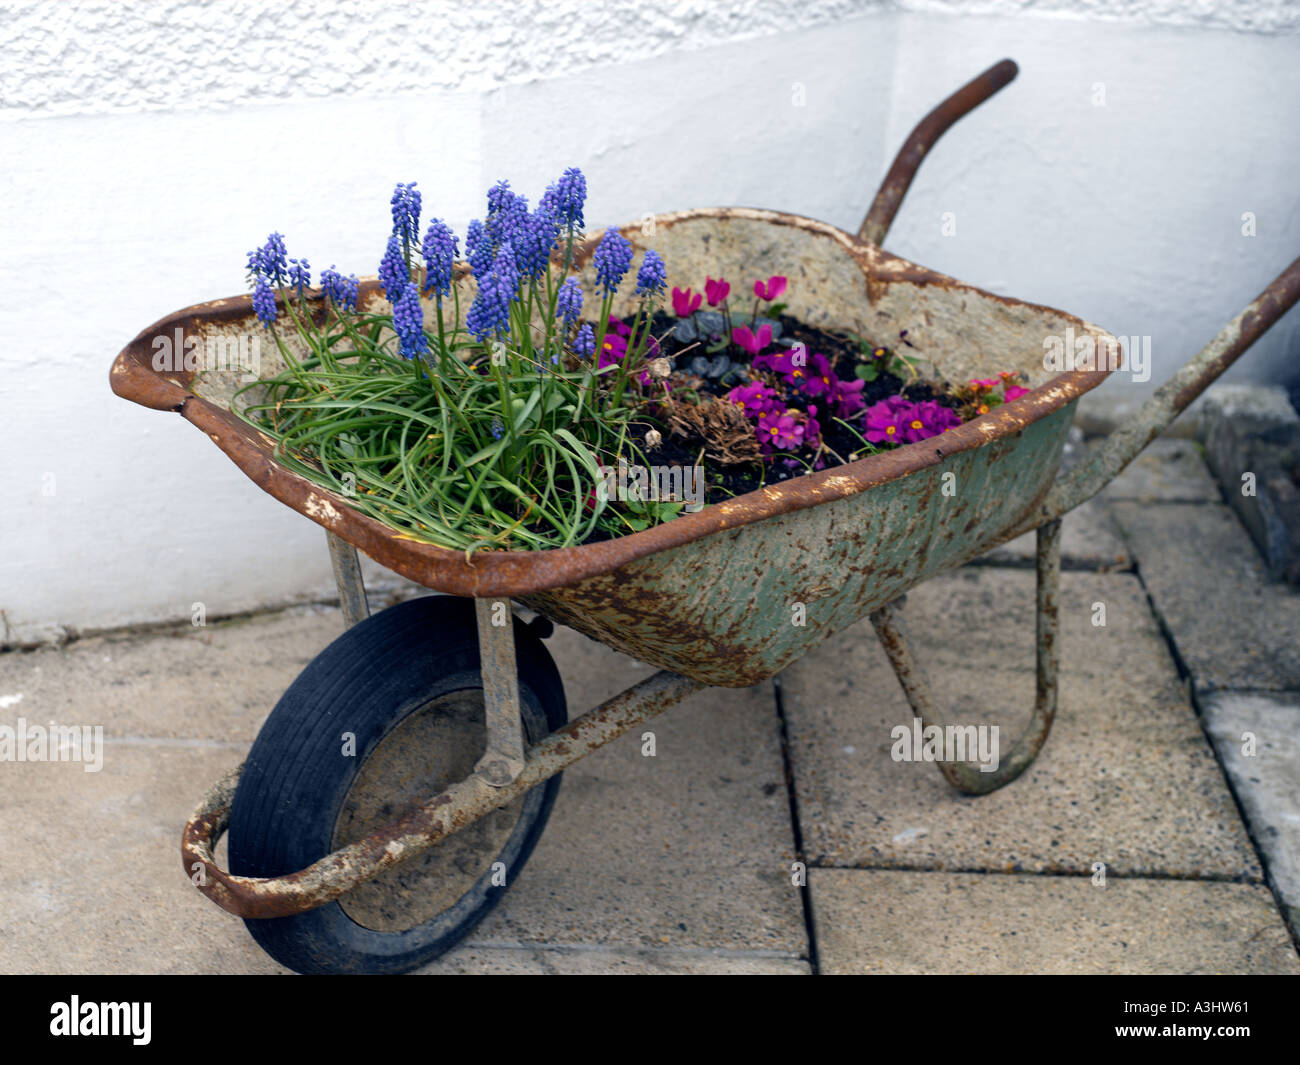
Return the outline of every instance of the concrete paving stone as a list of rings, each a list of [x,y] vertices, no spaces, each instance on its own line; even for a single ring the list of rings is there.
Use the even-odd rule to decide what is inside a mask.
[[[300,669],[336,632],[338,613],[290,611],[238,626],[212,627],[201,637],[139,637],[21,655],[24,671],[5,661],[7,685],[17,677],[31,697],[7,708],[6,716],[81,724],[90,715],[72,709],[104,704],[107,733],[164,735],[164,741],[109,740],[102,771],[90,774],[74,763],[0,763],[0,903],[6,916],[0,941],[0,968],[14,972],[283,972],[257,948],[239,921],[220,911],[189,886],[179,866],[180,830],[203,789],[242,757],[262,716]],[[571,769],[541,844],[502,906],[463,949],[479,953],[446,963],[458,971],[480,965],[488,971],[542,965],[530,950],[541,943],[603,948],[617,971],[800,971],[807,948],[801,896],[789,883],[793,838],[773,692],[769,686],[698,696],[647,726],[657,734],[657,757],[641,757],[641,729]],[[551,642],[575,716],[651,670],[562,628]],[[203,717],[213,704],[213,685],[252,679],[265,702],[231,698],[224,715]],[[560,971],[599,967],[594,955],[557,958],[542,961]],[[690,957],[668,957],[682,947]]]
[[[1089,569],[1103,571],[1132,568],[1128,552],[1106,504],[1094,499],[1084,503],[1064,518],[1061,539],[1062,565],[1067,569]],[[1032,531],[993,549],[979,558],[980,563],[998,565],[1032,565],[1036,559],[1036,534]]]
[[[1202,710],[1206,729],[1213,741],[1245,813],[1253,835],[1263,853],[1269,876],[1283,902],[1292,931],[1300,938],[1300,691],[1281,695],[1252,692],[1218,692],[1207,697]]]
[[[107,736],[240,741],[248,748],[262,723],[291,682],[313,658],[344,631],[342,616],[336,608],[299,607],[279,612],[143,634],[126,632],[80,640],[65,647],[0,654],[0,697],[11,697],[0,718],[9,723],[21,714],[31,721],[102,725]]]
[[[495,947],[488,945],[465,945],[419,971],[418,975],[811,975],[809,961],[778,956],[770,957],[754,952],[695,952],[664,949],[630,950],[583,949],[535,947]]]
[[[508,900],[473,934],[472,943],[583,944],[624,947],[751,948],[800,957],[807,950],[802,901],[789,872],[795,855],[777,712],[771,684],[744,689],[711,689],[694,696],[568,769],[547,829]],[[623,689],[654,670],[564,628],[548,643],[564,677],[571,717]],[[641,735],[654,731],[657,756],[643,758]]]
[[[891,729],[912,726],[913,715],[867,621],[786,669],[780,676],[804,846],[810,863],[822,866],[1088,873],[1100,861],[1116,874],[1260,880],[1263,874],[1208,742],[1189,704],[1136,577],[1124,574],[1065,573],[1061,582],[1061,698],[1056,722],[1042,754],[1020,779],[991,795],[967,798],[949,787],[932,763],[893,761]],[[930,581],[909,594],[903,615],[936,700],[954,722],[999,726],[1001,750],[1007,751],[1027,721],[1034,696],[1034,575],[1022,570],[969,567]],[[1105,626],[1093,626],[1098,604],[1105,605]]]
[[[823,973],[1123,974],[1300,974],[1300,960],[1266,888],[1254,884],[1109,878],[1100,887],[1089,877],[1021,876],[812,869],[809,882],[820,969]]]
[[[182,871],[179,847],[181,829],[204,787],[239,762],[242,752],[210,747],[162,746],[109,741],[101,771],[88,774],[76,763],[0,763],[0,913],[0,970],[9,973],[251,973],[284,971],[259,950],[237,919],[216,908],[191,885]]]
[[[1160,437],[1150,443],[1129,466],[1116,477],[1097,497],[1105,502],[1125,500],[1139,502],[1217,503],[1221,501],[1219,486],[1207,467],[1198,444],[1194,440]],[[1090,441],[1090,449],[1099,446],[1103,440]]]
[[[1300,588],[1268,582],[1254,543],[1226,504],[1149,506],[1118,502],[1113,509],[1152,599],[1200,693],[1207,694],[1217,689],[1283,691],[1300,689]]]

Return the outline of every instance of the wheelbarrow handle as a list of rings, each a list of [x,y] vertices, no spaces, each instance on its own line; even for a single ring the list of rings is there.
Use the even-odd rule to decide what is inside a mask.
[[[1092,455],[1055,484],[1020,532],[1055,519],[1097,494],[1187,407],[1300,299],[1300,258],[1296,259],[1198,354],[1155,391],[1150,399],[1107,437]]]
[[[858,232],[858,238],[880,247],[923,159],[940,137],[959,119],[1009,84],[1018,74],[1018,65],[1010,59],[1004,59],[986,70],[947,98],[930,112],[913,130],[896,156]]]

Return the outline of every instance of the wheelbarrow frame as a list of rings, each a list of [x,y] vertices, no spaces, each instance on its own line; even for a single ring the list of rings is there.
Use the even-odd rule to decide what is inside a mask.
[[[217,866],[213,849],[227,825],[242,765],[215,784],[200,802],[184,831],[181,849],[186,872],[203,893],[223,909],[245,918],[280,918],[322,906],[432,846],[482,816],[505,805],[587,755],[708,685],[669,670],[658,671],[526,749],[520,715],[510,602],[490,586],[462,590],[475,598],[485,707],[486,751],[471,776],[421,803],[398,820],[290,875],[263,879],[235,876]],[[995,771],[985,772],[969,762],[938,762],[941,772],[955,788],[970,794],[986,794],[1016,779],[1034,761],[1050,732],[1057,706],[1059,651],[1057,635],[1061,518],[1101,490],[1300,297],[1299,258],[1079,466],[1054,481],[1044,497],[999,542],[1036,529],[1036,698],[1029,724]],[[915,128],[899,152],[858,232],[858,237],[879,249],[921,161],[938,139],[954,122],[1015,79],[1017,66],[1007,59],[986,70],[931,111]],[[927,726],[944,724],[914,657],[896,600],[870,612],[871,621],[914,714]],[[350,627],[368,617],[368,606],[356,548],[331,530],[326,533],[344,619]],[[1093,383],[1057,397],[1063,405]]]

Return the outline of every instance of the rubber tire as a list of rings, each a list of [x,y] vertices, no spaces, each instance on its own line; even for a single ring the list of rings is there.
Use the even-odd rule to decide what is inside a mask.
[[[439,694],[481,687],[474,601],[446,596],[433,596],[402,602],[352,627],[311,662],[280,699],[252,746],[233,802],[228,837],[229,868],[235,875],[263,877],[284,875],[302,869],[329,853],[338,814],[365,759],[403,719]],[[498,903],[507,888],[488,885],[488,872],[458,902],[429,921],[401,932],[378,932],[355,923],[335,901],[297,916],[244,921],[255,941],[273,958],[299,974],[402,973],[431,962],[466,936]],[[516,618],[514,623],[521,706],[529,743],[566,724],[567,714],[561,679],[553,660],[536,635]],[[539,805],[528,801],[502,853],[512,883],[531,853],[551,812],[562,777],[558,774],[528,794],[543,793]],[[354,732],[357,757],[339,757],[342,730]]]

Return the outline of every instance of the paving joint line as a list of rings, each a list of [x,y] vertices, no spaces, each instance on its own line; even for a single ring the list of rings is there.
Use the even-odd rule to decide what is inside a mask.
[[[1293,928],[1288,918],[1288,910],[1272,872],[1230,773],[1208,729],[1199,686],[1191,669],[1179,651],[1173,631],[1164,614],[1159,608],[1152,590],[1143,576],[1140,561],[1135,558],[1134,570],[1162,638],[1171,655],[1202,733],[1219,768],[1221,775],[1260,867],[1264,873],[1264,882],[1270,891],[1280,918],[1296,952],[1300,957],[1300,928]],[[1121,529],[1121,535],[1132,554],[1132,546]]]
[[[805,853],[788,727],[783,698],[780,676],[772,678],[772,690],[778,723],[783,766],[796,860],[802,864],[805,872],[804,882],[800,889],[800,896],[808,945],[808,960],[813,975],[819,975],[821,971],[814,919],[813,905],[807,871],[810,867]]]
[[[1079,871],[1040,869],[1024,869],[1014,870],[967,867],[954,868],[913,865],[844,866],[818,863],[809,863],[810,869],[862,872],[901,872],[946,875],[972,875],[1035,878],[1084,879],[1094,875],[1089,871]],[[1107,879],[1134,881],[1240,884],[1246,886],[1268,886],[1264,878],[1231,876],[1219,874],[1189,875],[1154,872],[1117,873],[1108,867],[1106,871]]]

